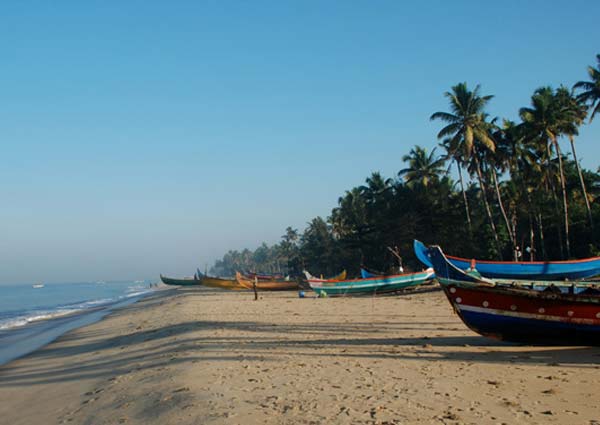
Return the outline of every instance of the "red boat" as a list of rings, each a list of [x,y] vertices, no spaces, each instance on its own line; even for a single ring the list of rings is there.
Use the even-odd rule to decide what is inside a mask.
[[[521,285],[499,284],[490,279],[481,278],[467,274],[450,263],[438,246],[428,248],[428,252],[438,280],[442,286],[448,299],[465,324],[474,331],[482,335],[504,340],[528,343],[544,343],[554,345],[574,344],[581,345],[600,345],[600,289],[589,285],[581,286],[575,284],[559,286],[551,285],[542,290],[533,289],[538,282],[533,281],[530,288]]]

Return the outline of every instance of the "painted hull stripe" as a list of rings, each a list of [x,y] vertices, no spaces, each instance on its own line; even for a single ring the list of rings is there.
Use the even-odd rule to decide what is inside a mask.
[[[458,310],[502,316],[506,316],[524,319],[533,319],[545,321],[561,322],[578,324],[589,325],[600,325],[600,320],[580,318],[569,318],[558,316],[553,316],[540,314],[517,312],[472,306],[453,303],[453,304]]]

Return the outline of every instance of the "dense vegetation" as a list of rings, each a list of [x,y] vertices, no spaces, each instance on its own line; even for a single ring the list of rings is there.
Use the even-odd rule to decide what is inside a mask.
[[[312,219],[302,234],[288,226],[280,243],[270,246],[263,244],[255,250],[231,251],[213,265],[212,273],[231,276],[236,270],[281,271],[295,275],[305,268],[315,274],[332,275],[345,268],[354,275],[362,264],[379,271],[392,271],[398,261],[389,249],[396,248],[403,256],[405,267],[421,269],[412,252],[413,238],[441,245],[448,252],[467,257],[534,260],[577,258],[600,254],[600,204],[596,201],[600,192],[600,173],[580,168],[575,145],[579,127],[591,122],[600,110],[600,54],[597,65],[588,67],[588,80],[578,82],[572,87],[541,87],[533,93],[530,105],[519,109],[520,122],[489,118],[487,108],[493,96],[481,94],[479,85],[472,89],[465,83],[456,84],[445,95],[449,103],[449,111],[436,112],[430,118],[442,124],[438,136],[441,149],[430,151],[416,145],[403,159],[405,166],[395,178],[385,178],[378,173],[370,175],[363,186],[353,188],[341,196],[327,220],[320,217]],[[457,182],[450,177],[451,166],[456,168]],[[569,141],[570,155],[561,146]]]

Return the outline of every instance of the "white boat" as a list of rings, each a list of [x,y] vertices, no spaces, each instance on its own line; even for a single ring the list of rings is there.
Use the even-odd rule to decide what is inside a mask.
[[[39,284],[34,284],[33,283],[32,288],[43,288],[45,285],[41,283]]]

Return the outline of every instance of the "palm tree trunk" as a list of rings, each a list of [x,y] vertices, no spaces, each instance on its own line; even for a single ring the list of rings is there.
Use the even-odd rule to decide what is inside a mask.
[[[494,166],[491,166],[492,174],[495,187],[496,195],[502,215],[504,219],[507,229],[508,234],[512,245],[512,252],[515,253],[516,251],[516,244],[515,235],[514,235],[505,210],[501,196],[496,171]],[[516,255],[514,260],[517,261]]]
[[[458,171],[460,184],[464,202],[466,216],[469,230],[469,233],[472,234],[472,225],[469,208],[468,200],[464,187],[462,173],[459,161],[455,159]]]
[[[542,219],[542,215],[540,212],[537,217],[538,224],[540,236],[540,241],[542,252],[542,257],[545,261],[547,259],[547,255],[546,253],[544,235]]]
[[[556,192],[556,188],[552,182],[551,187],[552,197],[556,214],[556,215],[560,220],[561,211],[560,204]],[[562,228],[559,223],[556,227],[559,245],[560,254],[560,258],[563,259],[565,258],[564,249],[563,236],[562,232]]]
[[[533,225],[533,221],[531,212],[528,213],[529,223],[529,228],[530,232],[529,236],[530,240],[530,249],[529,253],[530,257],[530,262],[534,262],[535,246],[534,234]]]
[[[570,252],[569,233],[568,210],[567,196],[566,192],[564,172],[563,168],[562,157],[558,143],[555,138],[551,141],[554,145],[558,156],[559,162],[559,166],[561,181],[561,186],[563,198],[563,205],[565,228],[565,243],[567,254],[567,258],[571,258]]]
[[[569,137],[575,164],[577,169],[584,198],[588,214],[588,217],[590,222],[590,226],[593,231],[594,226],[593,224],[593,220],[590,206],[586,188],[581,169],[577,157],[576,152],[573,135]]]
[[[498,257],[500,260],[502,259],[500,242],[498,236],[496,228],[493,219],[490,206],[487,199],[486,191],[486,187],[484,183],[480,165],[479,161],[476,154],[473,157],[475,161],[477,173],[483,200],[486,211],[496,244]]]

